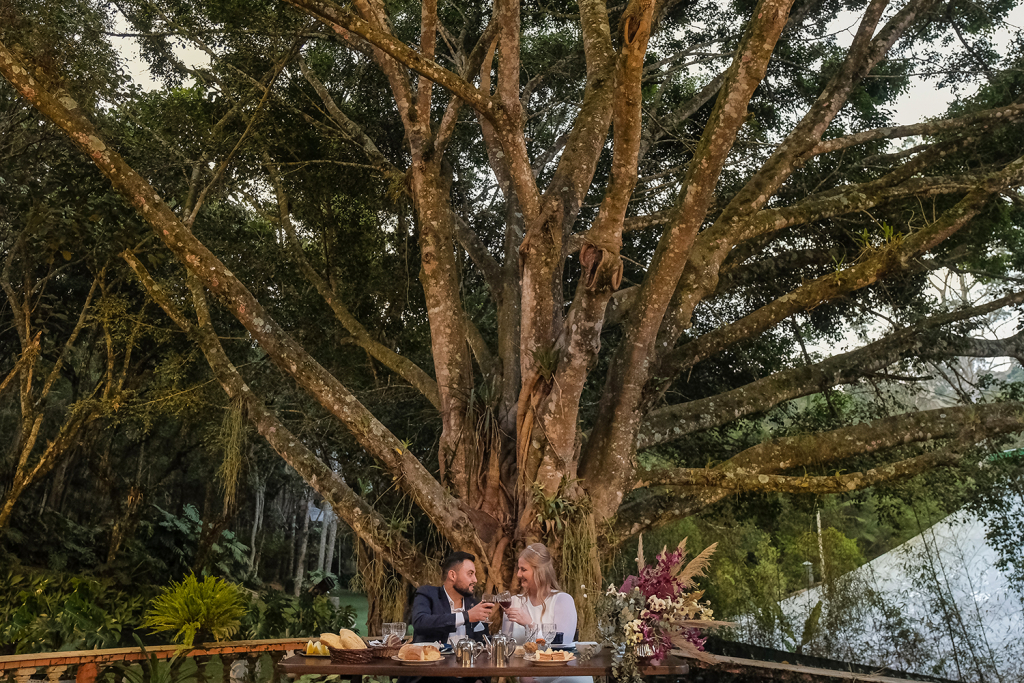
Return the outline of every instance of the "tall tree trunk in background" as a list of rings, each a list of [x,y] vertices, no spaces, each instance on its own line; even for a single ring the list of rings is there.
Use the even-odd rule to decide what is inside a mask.
[[[55,468],[51,481],[49,494],[47,502],[49,509],[60,514],[66,492],[66,488],[68,473],[80,450],[79,447],[71,450],[66,458],[61,461],[59,465]]]
[[[328,507],[329,517],[329,532],[325,556],[324,565],[321,570],[327,573],[332,573],[334,556],[338,527],[338,519],[334,514],[332,509]],[[340,575],[340,566],[338,574]]]
[[[257,555],[257,540],[259,532],[263,525],[264,515],[266,484],[264,480],[259,480],[256,485],[255,490],[255,506],[250,545],[249,567],[251,571],[255,571]]]
[[[321,517],[320,535],[316,570],[320,572],[324,571],[325,554],[329,532],[330,522],[330,513],[331,507],[329,501],[325,501],[320,505]]]
[[[283,568],[279,575],[279,582],[283,585],[294,575],[295,555],[295,536],[296,514],[294,502],[290,492],[286,490],[281,493],[281,510],[284,523],[284,544],[288,550]]]
[[[222,500],[219,495],[219,487],[215,480],[211,480],[207,487],[202,517],[200,538],[194,563],[192,569],[195,574],[200,575],[211,561],[213,546],[227,528],[234,515],[234,510],[224,509]],[[219,514],[213,511],[220,509]]]
[[[300,496],[299,503],[298,538],[294,579],[293,593],[296,597],[300,595],[304,579],[307,562],[307,553],[309,529],[309,506],[312,500],[312,490],[308,489]]]

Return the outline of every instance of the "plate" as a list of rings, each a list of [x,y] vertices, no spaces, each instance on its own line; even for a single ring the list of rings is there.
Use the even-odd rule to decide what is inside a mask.
[[[391,659],[399,662],[406,665],[430,665],[437,664],[443,662],[443,659],[433,660],[403,660],[396,655],[391,657]]]
[[[523,656],[524,661],[528,661],[539,666],[563,666],[573,661],[577,661],[575,657],[567,660],[555,661],[541,661],[536,658],[536,654],[528,654]]]
[[[308,654],[304,651],[300,651],[297,653],[305,657],[314,658],[330,658],[330,654]]]

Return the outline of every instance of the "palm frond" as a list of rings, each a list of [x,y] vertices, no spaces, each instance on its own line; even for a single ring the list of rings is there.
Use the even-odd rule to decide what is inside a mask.
[[[686,657],[694,658],[706,663],[713,664],[718,662],[717,658],[711,654],[700,650],[682,634],[678,634],[671,637],[671,641],[679,653]]]
[[[680,560],[671,567],[671,575],[676,576],[683,565],[686,557],[686,547],[687,537],[684,537],[679,543],[675,551],[679,553]]]
[[[679,576],[680,580],[687,586],[692,584],[693,579],[707,575],[705,570],[710,566],[710,559],[717,547],[717,542],[709,546],[688,563]]]

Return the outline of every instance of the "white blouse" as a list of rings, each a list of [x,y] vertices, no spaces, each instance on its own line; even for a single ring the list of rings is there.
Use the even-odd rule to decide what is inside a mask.
[[[542,624],[554,624],[557,632],[563,633],[563,643],[568,644],[573,642],[577,627],[577,612],[574,600],[570,594],[553,590],[550,595],[539,605],[533,605],[529,599],[524,596],[515,596],[515,600],[519,600],[524,604],[534,626],[538,628],[538,637],[540,637],[539,630]],[[527,634],[526,627],[513,622],[511,634],[518,644],[524,644]],[[508,633],[508,627],[510,623],[507,616],[503,616],[503,632]]]

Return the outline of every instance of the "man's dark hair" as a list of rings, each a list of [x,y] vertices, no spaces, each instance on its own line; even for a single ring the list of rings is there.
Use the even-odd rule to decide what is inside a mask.
[[[441,565],[442,572],[442,576],[445,580],[449,571],[458,569],[465,560],[475,561],[475,555],[461,551],[456,551],[447,556]]]

